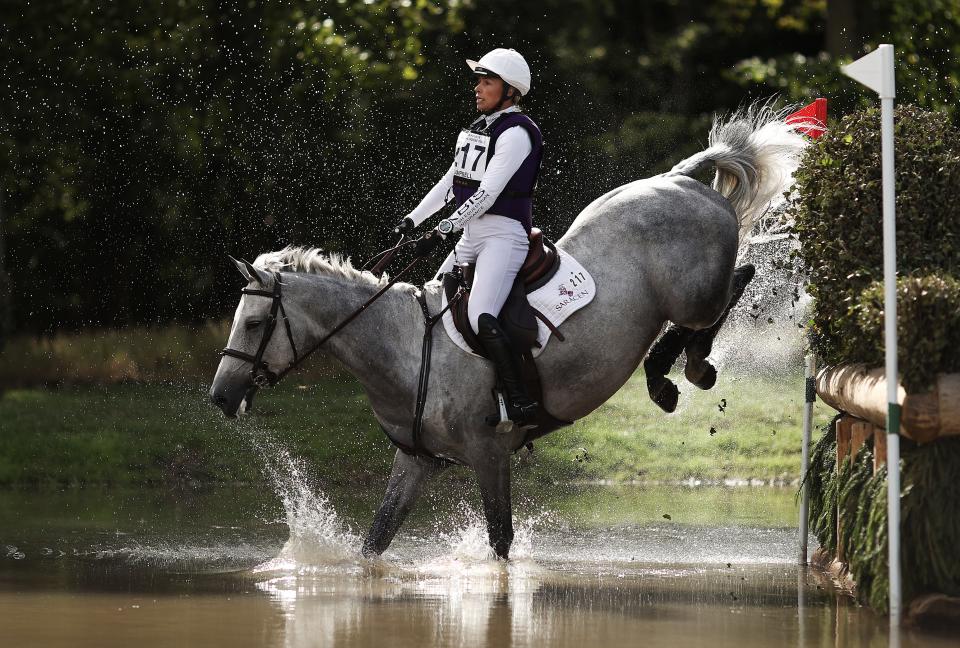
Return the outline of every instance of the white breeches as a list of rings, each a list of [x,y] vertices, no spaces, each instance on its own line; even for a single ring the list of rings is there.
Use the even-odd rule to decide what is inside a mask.
[[[452,270],[455,264],[476,263],[476,269],[468,305],[468,316],[473,331],[478,333],[478,319],[481,314],[488,313],[497,318],[507,298],[517,274],[523,264],[529,248],[529,237],[519,221],[499,215],[487,214],[468,222],[460,239],[453,250],[441,266],[438,275]]]

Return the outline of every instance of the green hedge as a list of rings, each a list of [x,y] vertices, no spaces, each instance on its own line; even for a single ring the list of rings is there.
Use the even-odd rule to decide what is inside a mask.
[[[937,372],[960,372],[960,281],[948,276],[899,277],[897,285],[899,355],[901,380],[907,391],[920,392],[929,390]],[[883,348],[874,342],[883,339],[884,315],[883,299],[884,287],[882,281],[875,281],[865,290],[859,302],[849,305],[857,316],[856,325],[863,334],[849,342],[850,357],[878,364],[883,362]]]
[[[857,584],[858,598],[875,609],[887,610],[889,588],[888,573],[886,469],[882,467],[874,476],[872,441],[868,441],[853,458],[847,458],[837,468],[835,420],[825,430],[811,455],[811,463],[805,481],[810,490],[810,527],[822,547],[832,555],[844,554],[851,575]],[[903,599],[909,601],[920,594],[937,592],[960,597],[960,566],[955,549],[960,541],[960,438],[952,437],[921,446],[909,447],[909,441],[904,440],[905,450],[901,460],[901,547]],[[837,511],[843,521],[843,536],[837,536]]]
[[[795,189],[788,213],[801,246],[797,253],[809,274],[809,290],[815,301],[811,332],[815,350],[827,363],[862,362],[880,365],[883,361],[882,309],[882,226],[879,110],[866,110],[843,118],[806,151],[795,177]],[[939,371],[960,371],[960,332],[960,291],[953,274],[960,265],[960,202],[955,194],[960,186],[960,134],[943,114],[926,112],[912,106],[900,106],[895,121],[897,196],[897,261],[900,280],[898,295],[900,342],[900,365],[905,388],[911,392],[927,391]]]

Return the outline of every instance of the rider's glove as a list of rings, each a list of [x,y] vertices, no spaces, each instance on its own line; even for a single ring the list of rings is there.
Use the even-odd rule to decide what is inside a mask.
[[[425,235],[417,241],[414,247],[413,253],[415,257],[425,257],[432,253],[445,237],[435,229]]]
[[[415,229],[416,225],[413,220],[409,217],[405,217],[399,224],[395,226],[394,230],[394,234],[401,234],[405,235],[411,232]]]

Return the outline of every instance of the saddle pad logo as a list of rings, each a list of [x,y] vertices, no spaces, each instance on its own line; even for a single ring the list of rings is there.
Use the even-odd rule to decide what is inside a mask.
[[[587,276],[585,271],[574,272],[570,270],[568,280],[559,285],[559,294],[560,300],[554,304],[553,310],[559,312],[572,303],[584,299],[592,299],[593,293],[592,289],[586,287],[587,281]]]

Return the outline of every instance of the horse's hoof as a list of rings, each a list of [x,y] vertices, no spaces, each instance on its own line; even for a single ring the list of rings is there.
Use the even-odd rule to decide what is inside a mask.
[[[383,549],[377,547],[375,542],[368,540],[364,542],[361,548],[361,556],[365,559],[371,560],[379,557],[383,550]]]
[[[652,401],[667,413],[671,413],[675,411],[679,398],[679,391],[675,384],[666,378],[662,378],[656,381],[656,385],[648,380],[648,389]]]
[[[691,380],[691,383],[696,387],[702,390],[709,390],[716,384],[717,376],[717,371],[715,367],[706,362],[707,368],[697,380]]]

